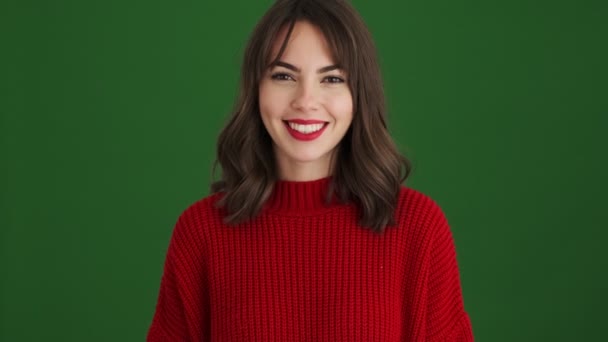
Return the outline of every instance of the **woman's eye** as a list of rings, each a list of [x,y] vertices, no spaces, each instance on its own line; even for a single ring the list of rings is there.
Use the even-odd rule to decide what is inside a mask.
[[[341,78],[336,76],[329,76],[325,78],[324,81],[327,81],[329,83],[343,83],[344,81],[345,80]]]
[[[283,73],[274,73],[276,74],[272,74],[271,77],[274,80],[284,81],[289,80],[293,80],[293,79],[290,75]]]
[[[271,75],[271,79],[279,81],[295,81],[295,80],[290,74],[284,73],[275,73]],[[323,79],[324,84],[325,83],[332,83],[330,84],[339,83],[343,83],[346,81],[342,78],[337,76],[328,76]]]

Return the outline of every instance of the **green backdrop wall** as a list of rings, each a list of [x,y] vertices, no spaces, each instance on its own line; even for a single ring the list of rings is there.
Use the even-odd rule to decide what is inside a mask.
[[[166,248],[177,216],[190,204],[207,194],[216,136],[233,104],[242,49],[252,27],[272,1],[2,1],[0,5],[0,162],[1,190],[0,245],[0,341],[143,341],[156,303]],[[416,1],[353,1],[367,22],[377,42],[386,84],[391,131],[401,148],[413,161],[416,169],[407,184],[431,196],[442,206],[454,233],[466,306],[478,341],[593,341],[605,336],[608,277],[606,198],[608,103],[607,2],[598,0],[562,1]]]

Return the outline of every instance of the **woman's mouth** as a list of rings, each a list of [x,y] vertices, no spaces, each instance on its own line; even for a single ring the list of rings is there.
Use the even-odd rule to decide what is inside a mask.
[[[327,122],[315,120],[285,120],[284,123],[288,131],[295,139],[303,141],[309,141],[313,140],[317,138],[322,134],[329,123]]]

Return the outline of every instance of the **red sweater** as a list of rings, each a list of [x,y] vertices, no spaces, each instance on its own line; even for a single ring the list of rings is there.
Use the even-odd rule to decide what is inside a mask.
[[[396,214],[397,224],[380,235],[358,225],[356,207],[351,204],[333,204],[325,207],[323,199],[328,182],[327,178],[308,182],[278,182],[271,197],[257,218],[232,227],[222,223],[222,211],[213,206],[221,194],[211,195],[190,206],[178,219],[168,249],[155,312],[146,341],[401,341],[474,341],[470,321],[464,309],[453,238],[444,214],[434,201],[416,190],[402,186]]]

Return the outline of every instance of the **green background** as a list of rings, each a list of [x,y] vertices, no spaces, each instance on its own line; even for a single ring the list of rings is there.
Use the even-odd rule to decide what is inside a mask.
[[[189,204],[207,195],[216,138],[231,109],[235,95],[242,50],[250,31],[272,1],[27,1],[3,0],[0,5],[0,187],[0,341],[143,341],[155,308],[166,249],[176,218]],[[431,196],[442,206],[454,233],[466,306],[478,341],[596,341],[605,336],[608,274],[606,215],[608,99],[607,6],[606,1],[572,1],[382,1],[354,0],[376,40],[386,86],[391,131],[403,152],[413,160],[416,169],[407,184]]]

